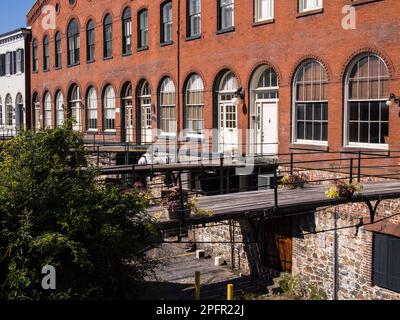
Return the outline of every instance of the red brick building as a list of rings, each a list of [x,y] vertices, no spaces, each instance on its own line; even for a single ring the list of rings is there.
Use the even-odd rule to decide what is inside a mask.
[[[296,0],[284,1],[262,0],[136,1],[86,0],[38,0],[27,16],[28,25],[32,26],[31,65],[32,127],[53,126],[61,123],[68,114],[77,120],[75,127],[89,136],[94,133],[109,141],[125,141],[141,144],[152,142],[151,129],[157,127],[170,136],[185,128],[193,135],[201,135],[205,129],[217,128],[223,135],[221,142],[225,149],[248,138],[256,153],[281,153],[297,148],[341,151],[362,149],[395,150],[400,149],[399,135],[400,131],[399,110],[394,102],[389,108],[386,103],[390,92],[400,94],[400,59],[398,38],[400,34],[399,0]],[[56,7],[56,29],[43,28],[43,21],[48,15],[40,13],[46,4]],[[257,129],[247,138],[246,128]],[[234,93],[242,99],[235,105]]]

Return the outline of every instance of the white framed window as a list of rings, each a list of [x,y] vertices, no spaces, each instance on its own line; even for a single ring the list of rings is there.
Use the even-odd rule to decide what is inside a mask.
[[[234,27],[234,0],[219,0],[219,29],[222,30],[229,29]]]
[[[379,56],[372,54],[365,54],[356,58],[350,65],[346,75],[345,104],[345,144],[349,146],[383,148],[388,149],[389,125],[389,108],[386,103],[389,95],[389,71],[384,61]]]
[[[314,10],[321,9],[323,8],[323,0],[299,0],[299,13],[301,13]]]
[[[116,107],[116,103],[115,92],[112,86],[108,85],[105,89],[103,99],[103,120],[104,130],[107,131],[115,131],[115,123]]]
[[[187,130],[189,134],[204,134],[204,86],[203,81],[199,75],[193,74],[189,79],[186,87],[185,104],[186,107],[185,112],[186,123],[185,124]]]
[[[166,2],[162,7],[162,26],[161,43],[167,43],[172,41],[172,35],[173,21],[172,6],[172,2]]]
[[[144,81],[141,88],[139,98],[141,118],[137,121],[140,121],[141,133],[141,144],[148,144],[152,142],[152,112],[151,95],[151,91],[149,82]]]
[[[308,60],[301,65],[296,74],[293,86],[294,97],[293,124],[294,143],[300,143],[328,145],[328,110],[327,89],[328,79],[326,71],[320,62],[313,60]]]
[[[255,22],[259,22],[269,20],[274,18],[274,0],[254,0],[254,11],[255,15],[254,20]]]
[[[73,126],[73,130],[77,131],[81,131],[82,129],[82,103],[80,90],[79,86],[75,85],[72,89],[71,100],[70,99],[71,116],[74,121]]]
[[[131,9],[127,7],[124,11],[123,16],[123,52],[124,54],[128,54],[132,52],[132,28]]]
[[[52,128],[52,118],[51,101],[51,97],[49,93],[48,92],[45,94],[44,101],[44,121],[45,119],[44,126],[46,128]]]
[[[11,95],[7,95],[6,97],[5,106],[5,125],[9,127],[13,125],[14,112],[13,111],[13,104],[12,100]]]
[[[148,47],[148,14],[147,10],[144,10],[139,13],[139,37],[138,41],[139,49]]]
[[[63,125],[64,121],[64,97],[60,90],[58,91],[56,95],[56,110],[55,117],[56,115],[56,120],[55,122],[57,127],[61,127]]]
[[[175,135],[177,131],[176,106],[176,93],[175,86],[172,80],[168,77],[163,80],[160,89],[160,109],[161,129],[163,132]]]
[[[96,90],[92,87],[89,90],[87,97],[87,130],[90,131],[97,131],[98,129],[98,103]]]
[[[201,0],[188,0],[188,4],[189,8],[188,12],[188,16],[187,20],[189,24],[188,27],[188,36],[190,37],[199,36],[201,33]]]

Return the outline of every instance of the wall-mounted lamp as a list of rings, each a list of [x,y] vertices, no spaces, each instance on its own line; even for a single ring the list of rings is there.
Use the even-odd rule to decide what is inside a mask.
[[[390,108],[394,102],[399,108],[400,106],[400,97],[398,97],[393,93],[391,93],[389,99],[386,103]]]
[[[243,102],[245,98],[245,93],[243,88],[241,86],[235,93],[233,99],[232,98],[232,103],[236,108],[239,104],[239,97]]]

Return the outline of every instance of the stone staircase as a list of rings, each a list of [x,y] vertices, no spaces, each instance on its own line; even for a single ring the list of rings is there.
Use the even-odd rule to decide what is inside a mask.
[[[272,279],[273,284],[267,286],[268,296],[280,294],[284,293],[283,292],[280,286],[280,280],[281,282],[286,274],[287,273],[281,273],[280,275]]]

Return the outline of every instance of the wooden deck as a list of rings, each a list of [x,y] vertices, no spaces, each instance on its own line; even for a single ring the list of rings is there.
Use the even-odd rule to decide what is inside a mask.
[[[310,186],[303,189],[292,190],[280,189],[278,192],[278,208],[275,207],[274,196],[274,190],[267,190],[206,197],[199,199],[198,207],[202,209],[211,209],[213,213],[211,216],[206,216],[198,217],[192,216],[186,220],[188,225],[197,225],[234,219],[271,216],[276,215],[282,215],[307,211],[326,206],[363,202],[369,201],[400,198],[400,182],[386,182],[382,183],[375,183],[365,184],[362,192],[356,194],[351,200],[345,199],[328,199],[324,193],[330,186],[326,185]],[[166,229],[175,227],[180,224],[178,220],[160,220],[159,225]]]

